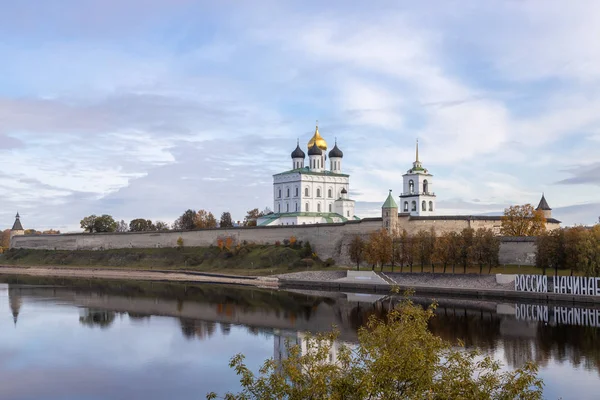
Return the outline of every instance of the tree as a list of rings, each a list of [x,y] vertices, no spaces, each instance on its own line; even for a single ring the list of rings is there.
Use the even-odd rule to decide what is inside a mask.
[[[222,228],[231,228],[234,226],[230,212],[223,212],[221,216],[219,226]]]
[[[84,217],[80,222],[80,227],[85,231],[89,233],[93,233],[94,231],[94,227],[97,216],[95,215],[89,215],[91,216]]]
[[[155,225],[153,224],[151,220],[146,220],[142,218],[138,218],[131,221],[130,220],[129,226],[129,231],[134,232],[155,231],[156,229]]]
[[[114,232],[117,230],[119,224],[114,220],[112,216],[105,214],[101,216],[91,215],[82,219],[80,222],[80,227],[89,233],[93,233]]]
[[[433,258],[435,262],[442,264],[443,268],[443,273],[446,273],[447,265],[456,261],[457,255],[456,255],[458,250],[456,246],[455,232],[444,232],[436,239]]]
[[[359,270],[360,264],[364,260],[365,247],[365,243],[363,239],[359,235],[355,235],[350,243],[349,248],[349,255],[352,262],[356,263],[357,270]]]
[[[42,234],[49,235],[53,235],[60,234],[60,231],[58,230],[50,229],[42,232]]]
[[[424,266],[430,264],[431,264],[433,269],[432,257],[435,249],[435,231],[431,230],[422,230],[418,232],[415,238],[416,240],[418,258],[421,266],[421,272],[424,272]]]
[[[482,274],[483,266],[488,264],[488,273],[491,273],[491,268],[498,264],[499,242],[491,229],[483,228],[479,228],[475,233],[471,255],[473,257],[473,261],[479,265],[480,269],[480,274]]]
[[[467,267],[469,264],[472,258],[471,254],[472,250],[474,235],[474,230],[471,228],[466,228],[461,231],[460,238],[460,250],[459,259],[460,263],[463,267],[463,273],[466,274]]]
[[[249,210],[246,215],[244,219],[243,225],[246,226],[256,226],[257,224],[257,219],[265,214],[263,213],[265,212],[260,212],[258,208],[254,208],[256,209]]]
[[[194,224],[196,213],[193,209],[187,209],[174,223],[174,230],[193,230],[195,225]]]
[[[270,399],[433,399],[536,400],[542,398],[543,381],[537,377],[537,365],[530,363],[519,369],[503,372],[499,361],[475,351],[466,351],[434,335],[428,328],[428,323],[434,316],[435,305],[425,309],[405,299],[382,320],[371,315],[366,325],[358,330],[358,343],[354,348],[344,345],[336,345],[337,333],[308,336],[301,345],[287,345],[287,358],[278,361],[272,358],[264,362],[257,376],[246,366],[243,355],[239,354],[231,358],[230,365],[240,377],[241,393],[227,393],[225,399],[265,400]],[[330,358],[334,345],[337,349],[335,361]],[[218,396],[214,393],[209,393],[206,398],[213,399]]]
[[[156,221],[155,226],[157,231],[169,231],[170,229],[169,224],[165,222],[161,221]]]
[[[129,227],[127,223],[123,220],[122,220],[117,223],[117,225],[116,232],[120,232],[121,233],[127,232],[129,229]]]
[[[194,220],[194,224],[195,228],[200,229],[208,229],[217,227],[217,222],[214,216],[211,212],[207,212],[206,210],[200,209],[196,214]]]
[[[112,232],[116,231],[118,225],[116,221],[109,215],[105,214],[96,218],[94,222],[94,231],[100,233],[108,232]]]
[[[7,230],[2,231],[0,242],[0,247],[5,248],[9,248],[10,246],[10,238],[11,230],[9,229],[5,229]]]
[[[373,269],[378,264],[382,270],[384,265],[390,261],[392,257],[392,239],[391,237],[386,229],[381,229],[371,233],[368,241],[366,245],[366,249],[365,258],[368,263],[371,264]]]
[[[24,234],[27,235],[38,235],[42,233],[43,232],[38,231],[34,229],[26,229],[25,231],[24,229]]]
[[[531,204],[511,206],[504,210],[504,214],[501,219],[501,233],[505,236],[537,236],[546,230],[546,219],[542,210],[535,210]]]

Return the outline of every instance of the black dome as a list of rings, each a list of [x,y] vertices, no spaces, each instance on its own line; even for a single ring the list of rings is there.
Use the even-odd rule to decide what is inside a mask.
[[[329,157],[331,158],[338,157],[336,158],[341,158],[343,157],[343,153],[337,146],[337,142],[334,147],[329,153]]]
[[[311,156],[318,155],[322,155],[322,150],[318,147],[316,143],[308,150],[308,155]]]
[[[296,148],[291,154],[291,158],[300,158],[304,159],[305,158],[305,154],[301,149],[298,144]]]
[[[344,187],[341,191],[342,194],[347,194],[347,191]]]

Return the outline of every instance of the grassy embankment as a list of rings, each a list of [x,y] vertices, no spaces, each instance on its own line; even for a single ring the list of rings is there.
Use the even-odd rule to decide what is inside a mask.
[[[99,251],[80,250],[76,251],[13,249],[0,256],[0,265],[23,266],[47,266],[77,268],[117,268],[143,270],[182,270],[231,274],[236,275],[262,275],[328,268],[321,260],[308,256],[306,248],[266,245],[248,245],[232,251],[215,247],[154,248],[150,249],[114,249]]]

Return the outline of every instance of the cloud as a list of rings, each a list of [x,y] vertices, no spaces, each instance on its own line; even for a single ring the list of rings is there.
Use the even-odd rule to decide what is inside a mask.
[[[600,85],[598,52],[588,38],[598,36],[598,4],[583,0],[565,11],[560,2],[463,2],[457,14],[455,2],[440,3],[435,9],[415,2],[388,2],[377,8],[343,2],[289,4],[267,1],[260,6],[213,4],[191,1],[136,0],[97,2],[68,0],[69,14],[45,3],[33,14],[27,1],[11,4],[0,17],[1,51],[9,61],[0,64],[0,182],[6,210],[0,220],[8,226],[17,208],[36,225],[74,226],[85,213],[110,211],[117,217],[175,218],[184,208],[210,208],[215,214],[227,209],[240,219],[246,209],[271,205],[271,174],[287,169],[296,138],[307,141],[318,118],[321,132],[331,145],[335,137],[345,154],[343,169],[351,174],[352,196],[365,206],[365,215],[375,212],[390,188],[399,193],[403,174],[413,162],[415,138],[420,139],[423,164],[432,172],[441,212],[475,213],[511,203],[536,203],[542,191],[555,208],[594,202],[598,157],[595,153],[600,130],[596,93]],[[573,215],[574,222],[596,221],[592,211]],[[578,183],[565,192],[564,183]]]
[[[600,185],[600,162],[592,164],[576,167],[574,167],[566,171],[568,173],[573,176],[569,178],[564,179],[557,182],[559,184],[565,184],[569,185],[578,184],[587,184]]]

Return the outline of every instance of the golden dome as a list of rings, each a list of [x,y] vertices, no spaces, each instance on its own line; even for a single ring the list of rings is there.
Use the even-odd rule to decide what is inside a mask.
[[[324,151],[327,150],[327,143],[320,134],[318,129],[318,125],[317,125],[313,136],[308,143],[307,146],[309,149],[316,143],[319,148]]]

